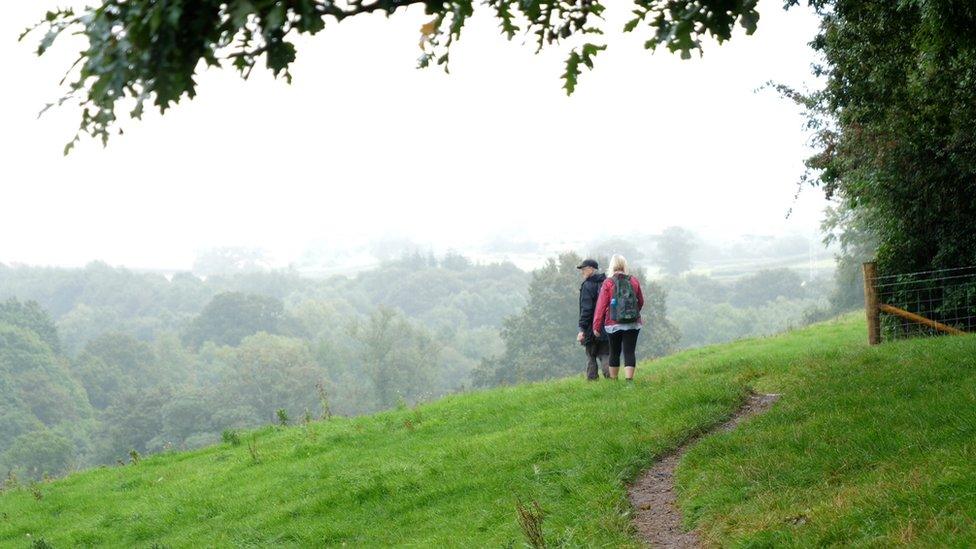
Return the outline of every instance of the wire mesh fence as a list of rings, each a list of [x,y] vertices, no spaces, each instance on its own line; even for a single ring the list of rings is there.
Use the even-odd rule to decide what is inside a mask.
[[[877,276],[873,280],[880,315],[880,334],[882,340],[976,332],[976,266]]]

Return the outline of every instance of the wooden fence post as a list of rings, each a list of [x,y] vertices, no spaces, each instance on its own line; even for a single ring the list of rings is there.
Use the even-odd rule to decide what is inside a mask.
[[[875,262],[865,262],[863,266],[865,304],[868,332],[868,340],[870,345],[876,345],[881,342],[880,323],[880,310],[876,285],[877,271]]]

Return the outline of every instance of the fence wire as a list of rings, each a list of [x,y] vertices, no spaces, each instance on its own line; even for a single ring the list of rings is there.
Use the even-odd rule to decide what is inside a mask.
[[[875,281],[879,302],[901,309],[965,332],[976,332],[976,266],[893,275],[878,276]],[[882,340],[900,339],[910,337],[944,335],[943,331],[931,326],[890,314],[881,314],[881,330]]]

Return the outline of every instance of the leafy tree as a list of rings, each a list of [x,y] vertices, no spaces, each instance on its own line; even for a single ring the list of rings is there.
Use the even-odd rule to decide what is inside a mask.
[[[208,340],[219,345],[237,345],[246,337],[260,332],[277,333],[284,318],[284,307],[281,301],[273,297],[235,292],[217,294],[192,323],[184,334],[184,343],[197,347]]]
[[[213,411],[211,407],[215,397],[207,392],[195,391],[185,391],[177,394],[162,406],[161,410],[162,420],[162,435],[164,439],[174,442],[183,442],[195,435],[216,431],[212,425],[212,417]]]
[[[364,372],[371,381],[381,407],[392,407],[401,399],[414,402],[429,394],[440,352],[440,348],[430,335],[423,330],[412,325],[402,314],[385,307],[380,307],[370,315],[368,321],[353,326],[351,336],[362,348],[360,355]]]
[[[23,408],[20,399],[11,395],[16,395],[9,380],[0,377],[0,397],[4,397],[4,401],[0,403],[0,455],[12,446],[15,440],[22,435],[43,430],[47,427],[32,413],[28,410]]]
[[[852,1],[824,0],[813,2],[824,21],[813,45],[825,61],[815,70],[826,78],[825,89],[806,95],[784,87],[779,88],[807,108],[817,152],[807,160],[808,179],[858,213],[858,225],[878,237],[878,258],[882,272],[893,273],[976,265],[976,132],[976,41],[976,6],[971,2],[952,0],[939,2],[868,0]]]
[[[58,328],[62,338],[65,352],[71,355],[75,355],[82,351],[86,344],[101,335],[114,330],[119,326],[124,323],[117,312],[108,307],[99,306],[95,307],[80,303],[58,319]]]
[[[828,245],[836,243],[840,248],[840,252],[835,256],[836,264],[834,279],[834,288],[830,297],[830,317],[840,312],[862,307],[864,303],[862,263],[875,259],[877,252],[877,237],[864,218],[862,208],[854,209],[842,202],[827,208],[821,228],[825,235],[824,243]]]
[[[683,228],[674,226],[666,228],[658,238],[656,259],[665,273],[674,276],[679,275],[691,269],[691,253],[695,245],[695,237],[691,232]]]
[[[99,261],[88,264],[82,272],[82,279],[75,303],[97,303],[109,306],[123,316],[130,318],[134,317],[153,316],[160,311],[161,297],[168,282],[162,275],[135,273],[127,269],[118,269]]]
[[[265,333],[258,333],[245,338],[237,348],[228,350],[217,391],[220,398],[220,406],[245,404],[257,412],[257,416],[252,418],[255,424],[272,421],[276,410],[286,409],[296,416],[306,408],[317,409],[318,401],[315,386],[324,376],[315,361],[307,342],[299,339]]]
[[[548,261],[544,267],[535,271],[530,282],[528,302],[521,313],[506,319],[502,327],[501,336],[506,346],[505,353],[498,358],[485,360],[475,373],[475,384],[482,386],[516,383],[564,376],[579,370],[581,351],[575,339],[578,328],[574,320],[578,315],[578,298],[579,276],[576,267],[582,258],[574,253],[567,253]]]
[[[49,427],[65,421],[75,421],[91,415],[82,389],[71,376],[66,366],[37,335],[32,332],[6,324],[0,324],[0,378],[5,382],[0,387],[4,389],[3,403],[28,412]]]
[[[73,362],[73,371],[86,390],[91,404],[97,409],[103,409],[112,404],[115,397],[126,391],[145,389],[161,385],[168,372],[161,368],[153,349],[147,344],[125,334],[109,333],[101,336],[89,342],[81,354]]]
[[[293,331],[295,336],[312,341],[323,339],[331,339],[336,326],[340,324],[343,318],[355,316],[354,312],[349,304],[339,299],[332,300],[310,299],[305,299],[289,309],[289,316],[293,322]]]
[[[468,328],[470,324],[468,321],[469,313],[485,306],[484,300],[481,296],[465,293],[461,293],[452,298],[450,303],[437,306],[416,317],[429,329],[447,337],[453,337],[460,331]],[[463,308],[467,305],[470,309]]]
[[[39,479],[46,475],[59,475],[65,472],[75,460],[75,450],[71,441],[64,436],[48,429],[42,429],[19,435],[5,452],[0,453],[0,468],[6,471],[13,470],[34,479]]]
[[[156,337],[152,345],[152,350],[159,365],[159,384],[165,384],[180,386],[201,382],[201,374],[205,373],[197,355],[183,345],[179,335],[174,332],[164,332]]]
[[[125,390],[113,399],[113,403],[101,415],[101,428],[97,434],[98,446],[95,452],[95,460],[100,463],[114,463],[128,455],[131,450],[135,450],[141,454],[162,449],[164,444],[157,440],[156,444],[152,444],[154,438],[164,430],[162,411],[165,405],[172,400],[172,391],[167,388],[153,388],[145,390]]]
[[[76,426],[90,418],[92,413],[82,388],[70,375],[64,363],[35,332],[0,322],[0,461],[11,467],[27,467],[33,464],[42,468],[41,472],[55,472],[45,454],[38,454],[36,463],[30,460],[28,449],[33,448],[37,438],[32,438],[33,434],[64,426]],[[6,453],[15,446],[21,448],[13,454]],[[72,456],[75,449],[71,446]]]
[[[412,5],[422,6],[431,19],[420,28],[422,53],[418,65],[448,65],[450,48],[475,10],[475,0],[381,0],[338,3],[322,0],[278,0],[246,1],[200,0],[193,2],[158,2],[154,0],[102,0],[99,5],[80,10],[66,9],[52,11],[35,27],[44,31],[36,53],[43,55],[63,32],[84,35],[88,45],[80,54],[76,70],[67,80],[66,100],[74,99],[83,107],[80,130],[106,142],[119,117],[119,108],[129,100],[135,103],[129,115],[140,118],[148,101],[164,112],[175,103],[196,93],[196,72],[203,66],[232,66],[247,78],[261,58],[274,75],[292,79],[288,69],[296,57],[295,35],[319,33],[330,23],[378,12],[390,14]],[[485,0],[480,8],[496,16],[502,33],[510,40],[524,31],[540,50],[548,45],[577,42],[567,56],[563,78],[567,93],[573,93],[583,68],[592,68],[597,54],[607,48],[602,32],[604,3],[598,0]],[[646,29],[648,50],[662,45],[686,58],[701,47],[703,38],[710,36],[721,42],[728,39],[737,23],[752,34],[758,21],[757,0],[631,0],[632,17],[622,30]]]
[[[39,337],[56,353],[60,353],[61,345],[57,329],[48,313],[35,301],[28,301],[23,303],[14,298],[10,298],[6,302],[0,303],[0,323],[5,323],[32,331]]]
[[[370,296],[373,303],[398,308],[408,315],[414,316],[432,308],[448,299],[454,294],[464,291],[465,285],[458,274],[445,269],[428,268],[414,269],[397,269],[385,269],[360,275],[357,281]]]

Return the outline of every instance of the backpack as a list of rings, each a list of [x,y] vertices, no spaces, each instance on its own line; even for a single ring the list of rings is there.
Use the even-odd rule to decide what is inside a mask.
[[[640,316],[637,296],[632,285],[630,276],[626,275],[619,275],[615,277],[615,285],[611,310],[612,319],[619,323],[630,323],[637,322]]]

